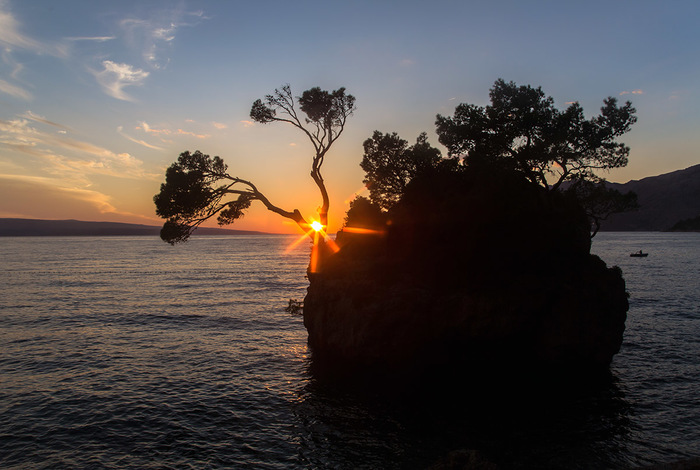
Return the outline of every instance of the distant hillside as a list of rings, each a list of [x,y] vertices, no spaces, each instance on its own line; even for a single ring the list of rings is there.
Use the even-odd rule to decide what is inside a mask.
[[[0,218],[0,236],[142,236],[159,236],[160,226],[107,222],[90,222],[74,220],[44,220],[34,219]],[[262,232],[209,228],[200,228],[196,231],[196,235],[252,235],[265,234]]]
[[[700,216],[700,164],[684,169],[661,175],[628,182],[624,184],[608,183],[609,186],[621,192],[633,191],[637,194],[640,209],[636,211],[611,215],[608,220],[602,222],[601,231],[661,231],[669,229],[682,220],[691,219]]]
[[[687,231],[700,232],[700,216],[690,219],[685,219],[677,223],[672,227],[671,226],[670,231]]]

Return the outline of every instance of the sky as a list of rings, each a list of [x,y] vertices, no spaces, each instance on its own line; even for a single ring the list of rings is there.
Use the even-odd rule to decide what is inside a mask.
[[[395,132],[411,143],[424,130],[431,144],[442,149],[435,133],[435,115],[451,115],[458,103],[488,105],[488,92],[497,78],[540,87],[561,108],[578,100],[588,118],[598,114],[606,96],[632,101],[639,120],[621,140],[631,147],[628,167],[601,176],[620,183],[682,169],[700,163],[700,5],[699,1],[460,1],[452,0],[410,1],[237,1],[190,1],[0,0],[0,217],[84,220],[160,224],[153,203],[167,168],[185,149],[223,157],[231,174],[251,181],[276,205],[312,217],[321,200],[309,173],[314,150],[301,132],[283,123],[253,124],[249,118],[250,104],[288,83],[296,96],[315,85],[330,91],[342,87],[355,96],[357,109],[323,165],[323,174],[331,196],[330,231],[339,229],[350,200],[363,193],[362,144],[374,131]],[[230,228],[296,234],[297,227],[258,204]]]

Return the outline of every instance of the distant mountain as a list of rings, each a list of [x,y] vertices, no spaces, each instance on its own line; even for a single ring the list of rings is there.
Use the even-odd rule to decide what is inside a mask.
[[[90,222],[74,220],[50,220],[7,218],[0,218],[0,236],[142,236],[158,236],[161,228],[160,226],[109,222]],[[199,235],[251,235],[266,234],[263,232],[209,228],[201,227],[195,233]]]
[[[687,231],[700,232],[700,216],[690,219],[685,219],[677,223],[668,230],[672,231]]]
[[[700,216],[700,165],[695,165],[686,169],[639,180],[633,180],[623,184],[613,183],[608,183],[608,186],[623,193],[633,191],[637,194],[640,210],[613,215],[601,223],[601,231],[661,231],[669,229],[682,220],[693,219]]]

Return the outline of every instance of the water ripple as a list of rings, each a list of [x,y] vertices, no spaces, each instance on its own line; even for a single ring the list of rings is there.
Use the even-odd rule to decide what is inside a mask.
[[[0,251],[4,264],[0,279],[0,446],[1,468],[194,468],[384,468],[425,468],[454,449],[476,449],[505,468],[624,468],[697,455],[700,444],[700,407],[696,406],[700,372],[700,303],[696,286],[698,267],[686,259],[700,259],[699,239],[669,234],[598,234],[593,248],[610,264],[622,266],[631,295],[625,342],[613,365],[611,382],[605,387],[572,395],[544,391],[523,403],[522,390],[508,390],[501,399],[468,395],[481,384],[470,384],[450,398],[436,389],[416,399],[376,396],[370,385],[360,393],[319,383],[309,373],[309,355],[302,319],[283,312],[288,300],[304,298],[308,246],[285,255],[285,248],[295,237],[199,237],[183,247],[172,248],[152,237],[37,239],[2,239]],[[629,258],[628,253],[642,248],[652,254],[644,260]]]

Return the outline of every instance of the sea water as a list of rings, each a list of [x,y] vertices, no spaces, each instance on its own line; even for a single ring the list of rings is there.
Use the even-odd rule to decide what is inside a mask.
[[[194,237],[189,243],[172,247],[152,237],[1,238],[0,250],[0,468],[426,468],[455,450],[472,449],[504,468],[623,468],[699,456],[700,448],[700,234],[600,233],[595,237],[592,251],[623,270],[631,300],[623,347],[612,363],[612,381],[605,389],[568,396],[544,396],[530,403],[466,403],[457,399],[442,403],[433,396],[406,404],[370,392],[360,394],[319,384],[312,374],[302,319],[284,311],[290,299],[301,300],[305,293],[309,246],[306,241],[290,249],[296,237],[280,236]],[[630,258],[629,253],[641,249],[650,254],[647,258]]]

